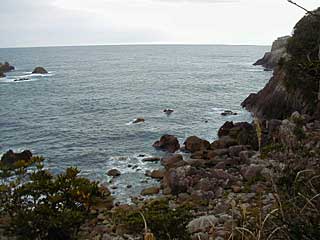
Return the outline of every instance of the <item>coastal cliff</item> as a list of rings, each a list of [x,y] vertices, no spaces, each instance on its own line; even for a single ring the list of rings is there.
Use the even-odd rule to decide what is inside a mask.
[[[317,10],[308,14],[297,23],[294,29],[294,35],[290,38],[283,38],[283,40],[277,40],[274,44],[274,48],[282,54],[276,56],[282,56],[274,68],[273,76],[263,89],[257,93],[252,93],[245,99],[241,105],[256,116],[265,119],[283,119],[289,117],[293,112],[298,111],[303,114],[308,114],[316,118],[320,117],[319,110],[320,106],[319,102],[320,98],[319,90],[320,70],[320,8]],[[264,66],[271,67],[270,62],[259,60]],[[281,45],[286,42],[285,46]],[[287,52],[283,52],[285,48]]]
[[[279,38],[273,42],[272,47],[270,52],[266,52],[264,56],[260,59],[256,61],[253,65],[260,65],[264,67],[265,69],[269,70],[274,69],[277,65],[281,58],[285,58],[288,57],[287,51],[286,47],[289,39],[290,39],[290,36],[285,36]]]

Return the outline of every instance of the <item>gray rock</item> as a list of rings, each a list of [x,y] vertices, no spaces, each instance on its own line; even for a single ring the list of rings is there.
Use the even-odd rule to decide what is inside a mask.
[[[213,215],[207,215],[209,216],[205,216],[199,217],[191,221],[187,226],[187,230],[191,233],[205,232],[207,231],[214,226],[219,222],[218,218]]]
[[[108,171],[107,174],[109,176],[116,177],[121,175],[121,172],[119,170],[115,169],[112,169]]]

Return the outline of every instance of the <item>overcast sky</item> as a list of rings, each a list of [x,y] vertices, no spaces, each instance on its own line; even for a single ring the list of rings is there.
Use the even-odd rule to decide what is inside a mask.
[[[152,43],[214,44],[246,44],[269,45],[276,37],[290,34],[295,23],[304,15],[303,11],[291,5],[285,0],[0,0],[0,47],[14,47],[72,45],[117,44]],[[314,9],[320,6],[320,0],[295,0],[309,9]]]

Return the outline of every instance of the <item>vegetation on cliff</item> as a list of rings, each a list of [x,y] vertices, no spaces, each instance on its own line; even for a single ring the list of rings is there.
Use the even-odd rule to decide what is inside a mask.
[[[308,104],[310,104],[310,109],[308,109],[311,113],[315,112],[317,103],[320,99],[320,47],[320,9],[308,14],[297,23],[294,29],[294,35],[288,40],[287,50],[290,56],[290,59],[281,63],[286,72],[286,78],[285,85],[289,91],[300,91]]]

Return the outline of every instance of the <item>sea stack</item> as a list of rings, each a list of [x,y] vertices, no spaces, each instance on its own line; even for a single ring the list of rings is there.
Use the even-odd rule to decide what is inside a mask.
[[[41,67],[36,67],[33,71],[32,73],[35,74],[47,74],[48,72],[45,68]]]

